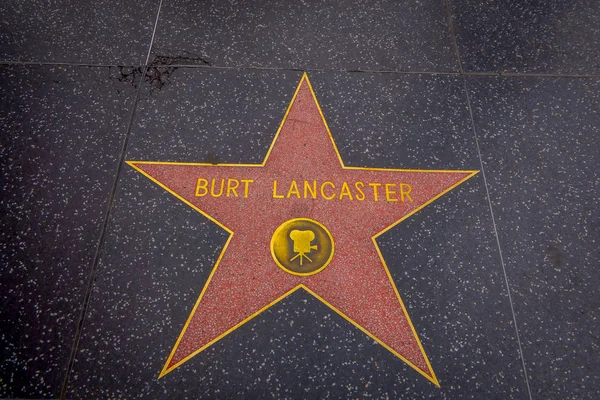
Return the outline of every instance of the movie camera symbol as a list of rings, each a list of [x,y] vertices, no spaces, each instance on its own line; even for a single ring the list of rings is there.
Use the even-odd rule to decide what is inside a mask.
[[[315,238],[314,232],[310,230],[292,230],[289,235],[293,243],[293,251],[297,253],[294,257],[290,259],[290,263],[298,257],[301,266],[303,263],[303,259],[306,258],[309,262],[313,262],[307,255],[313,250],[317,250],[319,246],[310,244]]]

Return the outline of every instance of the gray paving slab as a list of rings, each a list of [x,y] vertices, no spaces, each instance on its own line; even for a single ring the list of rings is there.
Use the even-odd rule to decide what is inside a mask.
[[[161,379],[157,378],[228,236],[225,231],[132,169],[126,168],[121,176],[102,257],[69,388],[69,398],[135,397],[158,398],[300,398],[304,397],[449,398],[527,399],[516,337],[482,177],[475,177],[379,238],[382,251],[441,384],[440,389],[304,291],[300,291],[250,321]],[[473,169],[479,164],[461,79],[452,77],[412,76],[394,77],[367,74],[321,73],[309,74],[343,158],[351,166]],[[146,79],[130,139],[127,159],[175,161],[258,163],[263,159],[301,75],[297,72],[217,70],[179,68],[171,70],[163,85]],[[369,115],[369,106],[388,110],[380,120]],[[428,149],[419,155],[418,146]]]
[[[0,81],[3,88],[0,98],[0,162],[2,173],[0,196],[0,265],[0,337],[2,342],[0,372],[0,397],[25,398],[57,397],[65,374],[91,268],[132,107],[135,90],[129,82],[121,82],[118,70],[105,68],[15,66],[1,66]]]
[[[106,0],[87,1],[83,0],[59,0],[50,2],[38,0],[5,0],[0,3],[0,61],[48,62],[121,65],[140,65],[145,63],[159,5],[159,0],[118,2]]]
[[[511,79],[473,78],[468,81],[483,159],[510,285],[533,397],[537,399],[596,399],[600,392],[598,349],[599,276],[598,271],[600,232],[599,196],[600,182],[598,149],[600,145],[600,86],[598,80],[534,78]]]
[[[153,48],[153,62],[164,64],[187,64],[238,67],[251,67],[317,69],[405,70],[412,71],[458,71],[458,66],[454,53],[443,1],[432,0],[399,3],[394,1],[380,0],[367,4],[358,2],[319,1],[289,2],[276,0],[243,2],[165,0],[163,5]]]
[[[593,0],[510,1],[488,0],[484,1],[468,0],[449,0],[460,54],[465,71],[474,72],[497,72],[600,75],[600,3]]]

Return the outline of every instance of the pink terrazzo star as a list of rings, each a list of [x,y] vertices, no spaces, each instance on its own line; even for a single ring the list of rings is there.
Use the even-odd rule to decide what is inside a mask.
[[[299,84],[289,108],[263,164],[257,165],[222,165],[129,161],[130,165],[192,207],[207,216],[229,232],[230,236],[160,375],[167,374],[201,351],[296,290],[305,289],[438,386],[438,382],[375,241],[376,237],[434,200],[473,176],[478,171],[429,171],[356,168],[344,166],[321,112],[306,73]],[[329,229],[335,241],[335,252],[330,264],[323,270],[311,276],[292,275],[277,266],[270,252],[270,240],[275,230],[284,222],[294,218],[309,218],[319,222]],[[317,198],[303,192],[303,181],[317,184]],[[344,181],[352,188],[349,196],[341,191]],[[364,183],[362,197],[356,187],[356,182]],[[297,182],[299,188],[297,192],[290,186],[292,181]],[[213,178],[215,182],[213,196],[210,191]],[[223,181],[223,193],[216,197]],[[279,186],[274,193],[274,180]],[[320,186],[325,181],[334,185]]]

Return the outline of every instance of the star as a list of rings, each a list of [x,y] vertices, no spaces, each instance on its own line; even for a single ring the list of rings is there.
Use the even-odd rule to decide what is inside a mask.
[[[185,203],[207,217],[229,233],[229,237],[161,372],[160,377],[172,371],[211,345],[297,290],[305,290],[439,387],[439,383],[376,242],[377,237],[476,174],[478,171],[383,169],[344,166],[307,75],[304,74],[262,164],[215,164],[168,162],[128,161],[128,164]],[[308,218],[329,230],[334,243],[329,264],[310,274],[293,273],[278,265],[271,250],[271,242],[275,231],[287,221]],[[307,247],[296,262],[311,260],[313,250]],[[300,232],[298,240],[310,240],[314,235],[303,239]]]

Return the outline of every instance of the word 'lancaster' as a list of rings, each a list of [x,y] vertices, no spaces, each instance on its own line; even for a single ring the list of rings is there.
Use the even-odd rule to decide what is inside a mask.
[[[366,182],[358,181],[349,183],[345,181],[340,183],[329,181],[305,180],[301,181],[291,180],[287,185],[277,180],[272,180],[272,198],[277,199],[295,198],[300,199],[312,199],[362,201],[367,200],[372,201],[403,202],[407,201],[413,202],[411,195],[413,188],[408,183],[396,183]],[[210,196],[215,197],[237,197],[248,198],[251,194],[251,185],[255,181],[251,179],[222,178],[218,179],[198,178],[195,193],[196,197]]]

